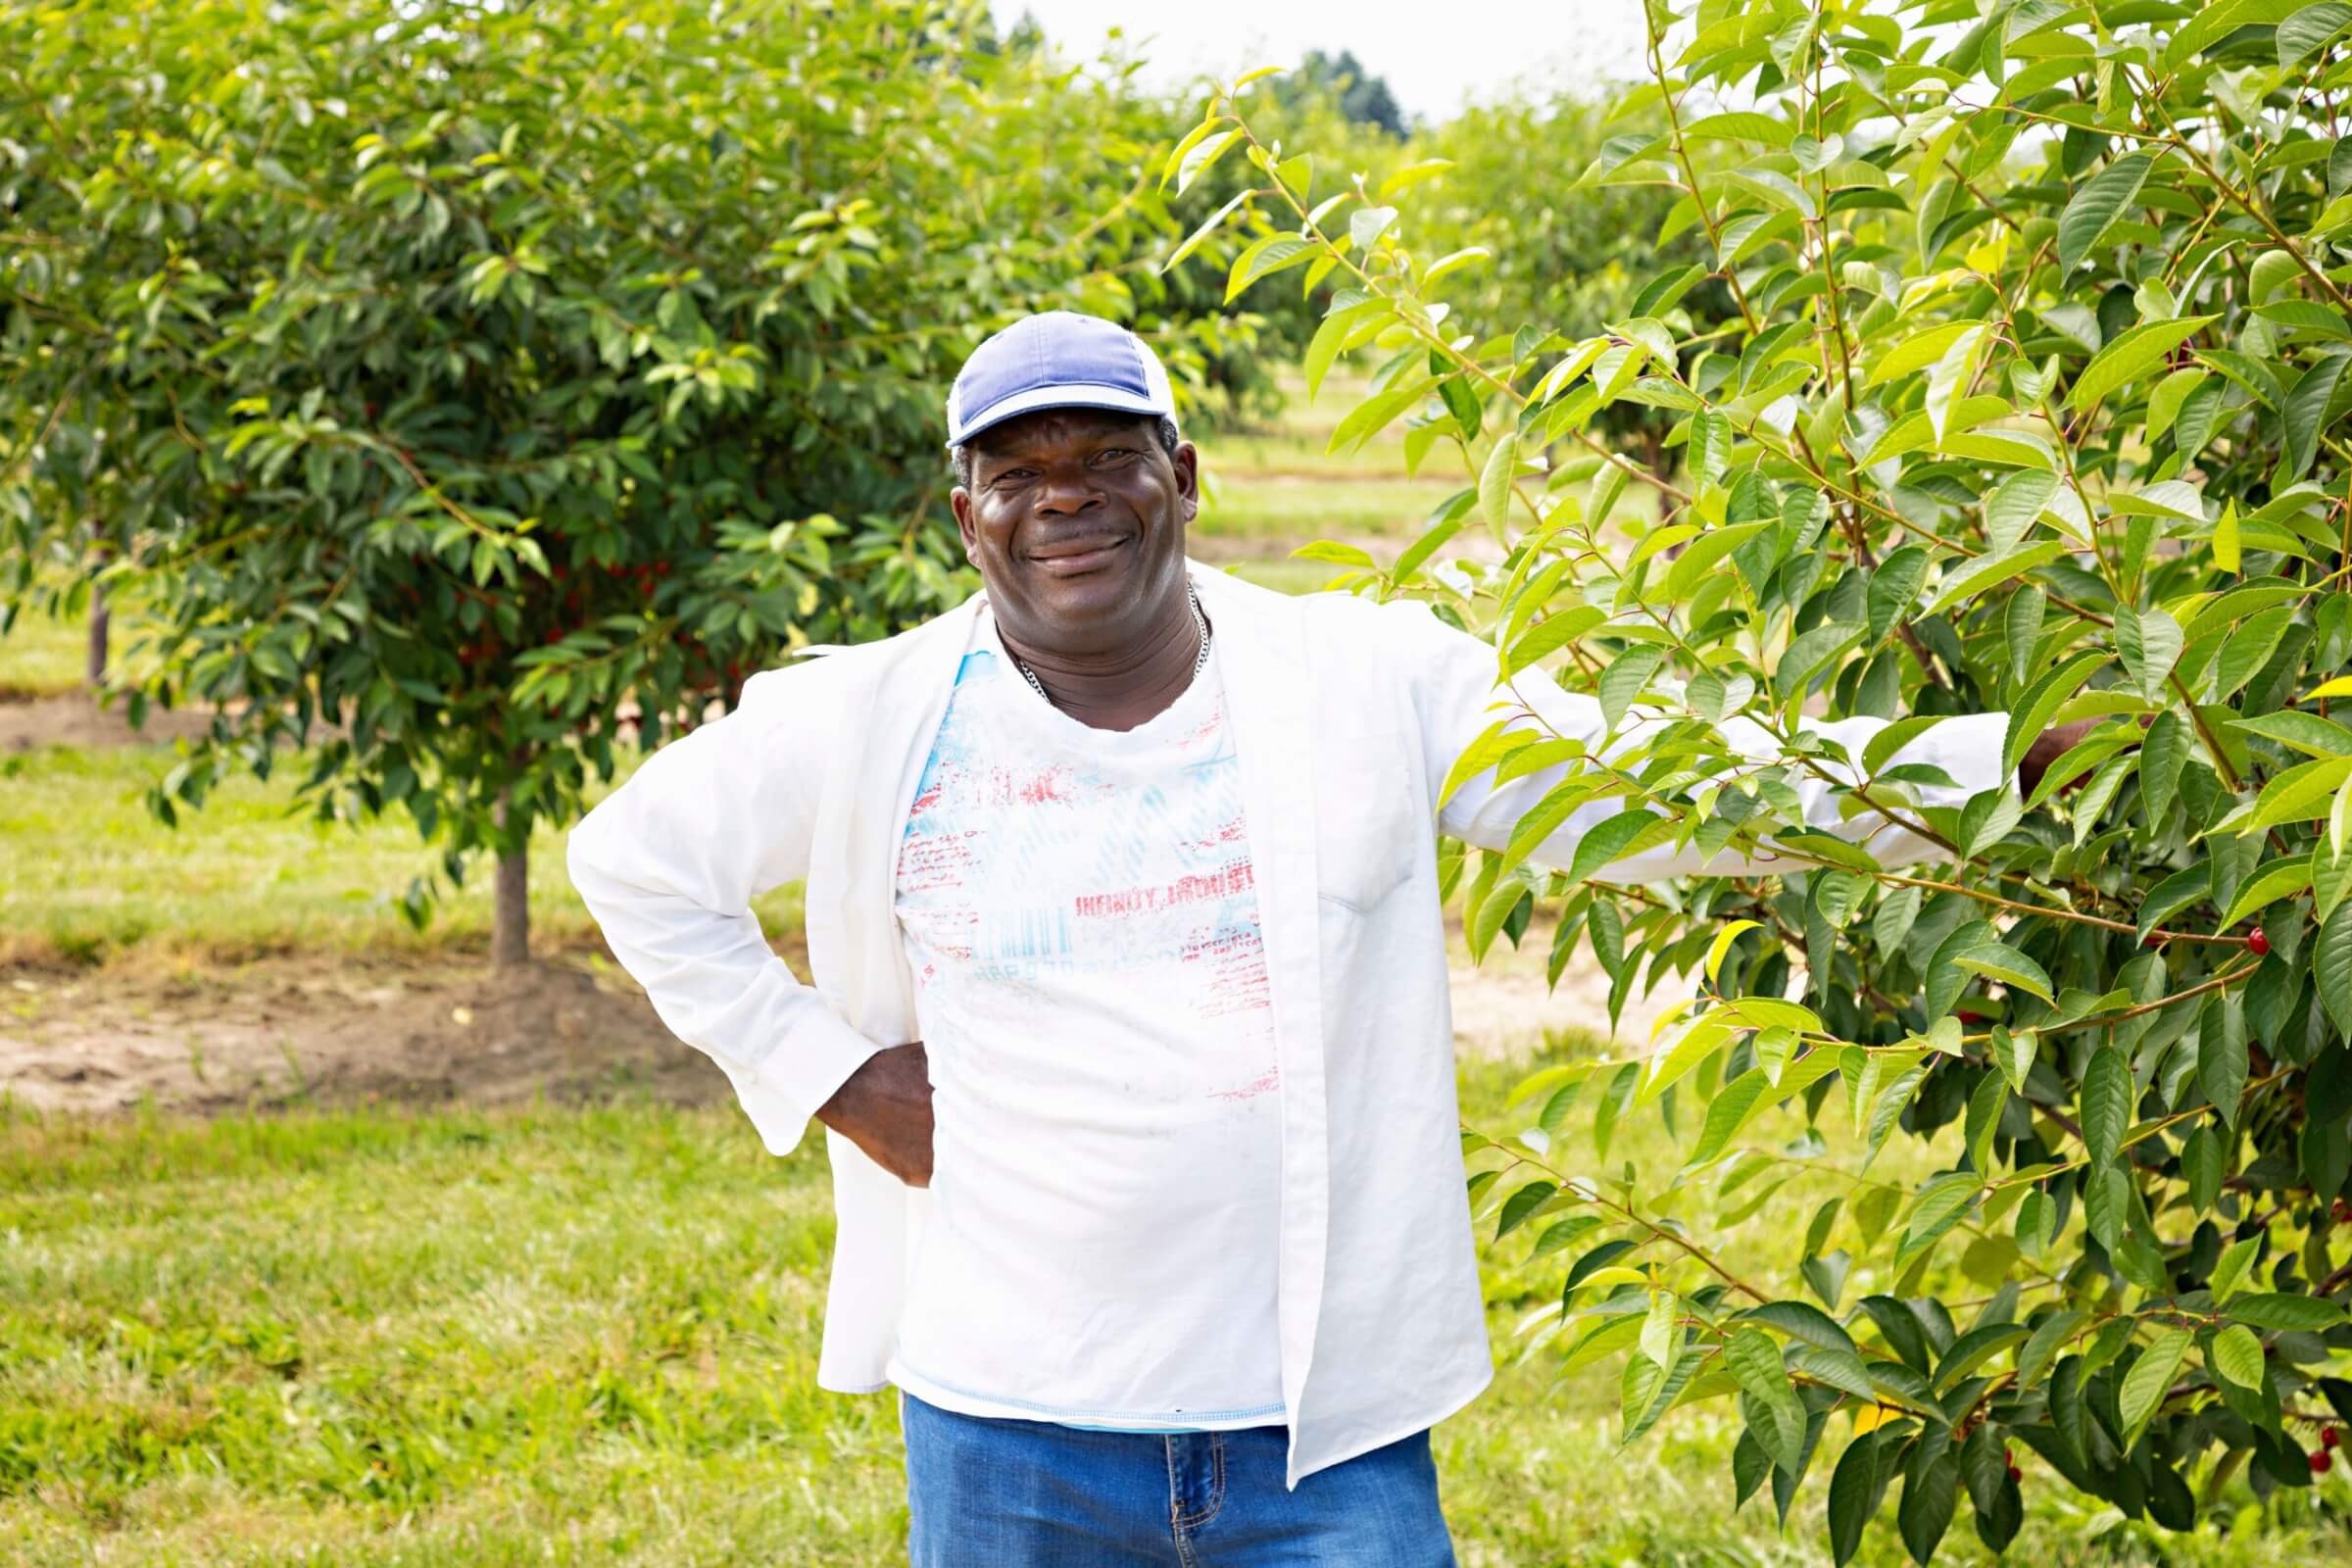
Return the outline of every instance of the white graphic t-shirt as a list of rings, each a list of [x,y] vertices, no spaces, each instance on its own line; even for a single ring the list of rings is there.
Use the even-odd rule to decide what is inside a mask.
[[[890,1376],[923,1400],[961,1412],[1138,1429],[1231,1428],[1283,1419],[1275,1299],[1281,1160],[1279,1087],[1267,977],[1236,754],[1215,655],[1172,706],[1132,732],[1097,731],[1054,708],[1027,685],[983,612],[929,758],[901,844],[895,894],[935,1091],[936,1142],[932,1193]]]

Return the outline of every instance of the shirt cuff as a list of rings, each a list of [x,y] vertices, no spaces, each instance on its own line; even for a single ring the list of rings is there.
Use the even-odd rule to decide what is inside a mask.
[[[884,1047],[859,1033],[829,1007],[821,1004],[807,1008],[804,1016],[777,1047],[748,1068],[728,1070],[741,1104],[771,1156],[790,1153],[804,1135],[810,1119],[848,1079]]]

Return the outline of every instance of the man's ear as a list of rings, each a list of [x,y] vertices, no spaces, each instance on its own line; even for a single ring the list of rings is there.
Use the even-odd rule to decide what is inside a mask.
[[[1196,518],[1199,510],[1198,452],[1194,444],[1186,441],[1180,443],[1170,457],[1177,480],[1180,515],[1188,523]]]
[[[977,564],[974,553],[977,541],[976,525],[973,519],[973,499],[968,490],[961,486],[956,486],[951,492],[950,503],[968,561]]]

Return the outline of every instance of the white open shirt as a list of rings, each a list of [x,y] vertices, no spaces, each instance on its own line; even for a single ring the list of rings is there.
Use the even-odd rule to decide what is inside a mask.
[[[1432,811],[1451,760],[1494,719],[1495,652],[1411,601],[1381,605],[1341,593],[1290,598],[1191,564],[1223,665],[1256,869],[1282,1086],[1282,1178],[1278,1307],[1283,1394],[1291,1430],[1289,1482],[1430,1426],[1473,1398],[1493,1375],[1459,1146],[1445,930],[1437,891],[1437,833],[1494,848],[1562,772],[1547,768],[1495,789],[1476,779]],[[814,1112],[873,1051],[917,1038],[913,986],[893,907],[895,858],[913,795],[981,601],[979,595],[912,631],[754,675],[736,710],[662,747],[570,833],[567,868],[612,948],[669,1029],[722,1066],[769,1152],[790,1152]],[[927,1200],[828,1130],[838,1229],[817,1381],[841,1393],[881,1389]],[[1902,750],[1896,760],[1940,765],[1960,787],[1922,789],[1930,803],[1955,805],[1998,780],[2006,715],[1950,718]],[[1860,842],[1888,866],[1931,857],[1936,846],[1870,815],[1842,821],[1826,783],[1798,786],[1813,825]],[[768,948],[749,901],[804,877],[810,987]],[[1659,847],[1608,867],[1612,882],[1789,868],[1788,862]],[[1535,672],[1514,693],[1559,734],[1602,739],[1599,707]],[[1582,833],[1625,808],[1614,801],[1580,810],[1539,848],[1539,863],[1567,865]],[[1819,727],[1856,754],[1880,720],[1850,719]]]

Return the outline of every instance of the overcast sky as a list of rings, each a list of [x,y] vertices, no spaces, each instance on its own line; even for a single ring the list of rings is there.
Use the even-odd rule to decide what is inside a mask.
[[[1008,24],[1028,10],[1061,47],[1083,57],[1099,53],[1107,28],[1120,27],[1130,40],[1147,40],[1152,80],[1177,81],[1203,70],[1231,76],[1263,65],[1293,65],[1310,48],[1352,51],[1368,72],[1384,76],[1406,114],[1428,120],[1446,119],[1466,99],[1494,101],[1514,84],[1589,86],[1641,74],[1642,32],[1640,0],[1444,0],[1436,6],[1406,6],[1367,0],[991,0],[1001,22]]]

